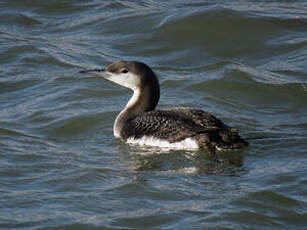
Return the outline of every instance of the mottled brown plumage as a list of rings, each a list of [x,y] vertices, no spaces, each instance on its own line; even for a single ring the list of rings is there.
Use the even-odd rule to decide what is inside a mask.
[[[240,137],[235,129],[229,127],[221,121],[210,114],[198,109],[177,107],[179,108],[173,108],[169,110],[160,110],[147,112],[132,119],[124,125],[121,135],[124,140],[131,138],[140,138],[144,136],[152,136],[159,139],[165,139],[172,143],[178,142],[190,137],[196,140],[200,148],[207,148],[211,151],[217,149],[224,150],[228,150],[241,148],[247,145],[247,142]]]

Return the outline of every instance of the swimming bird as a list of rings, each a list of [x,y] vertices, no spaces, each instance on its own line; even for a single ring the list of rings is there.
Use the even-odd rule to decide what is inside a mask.
[[[212,115],[199,109],[179,107],[172,108],[167,110],[155,110],[160,97],[160,89],[158,80],[156,75],[150,67],[142,62],[132,61],[119,61],[111,64],[105,68],[99,69],[82,70],[80,73],[90,74],[97,77],[102,77],[117,84],[130,89],[133,91],[133,95],[128,102],[124,109],[120,112],[115,121],[113,128],[114,136],[121,139],[127,143],[163,147],[171,149],[185,149],[189,150],[208,149],[212,154],[217,150],[232,150],[239,149],[248,145],[247,141],[240,137],[237,130],[226,125],[223,122]]]

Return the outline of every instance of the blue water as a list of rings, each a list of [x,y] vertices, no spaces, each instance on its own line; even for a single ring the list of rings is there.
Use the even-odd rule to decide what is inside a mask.
[[[0,229],[225,229],[296,229],[306,229],[307,221],[307,5],[305,1],[94,1],[25,1],[5,0],[0,2]],[[131,95],[130,91],[101,79],[77,74],[80,69],[102,67],[118,60],[137,60],[147,63],[157,74],[161,87],[161,96],[158,108],[163,109],[175,106],[197,107],[213,114],[228,124],[240,130],[241,135],[250,139],[250,146],[242,151],[218,153],[217,160],[207,152],[167,151],[157,148],[130,146],[114,138],[112,128],[115,117],[125,105]]]

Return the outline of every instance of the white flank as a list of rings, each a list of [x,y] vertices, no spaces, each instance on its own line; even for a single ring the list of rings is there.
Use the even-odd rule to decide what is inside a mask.
[[[199,149],[199,147],[196,141],[191,138],[187,138],[179,142],[171,143],[166,140],[164,140],[152,137],[143,137],[141,138],[136,139],[134,138],[128,138],[126,142],[130,144],[134,144],[150,146],[158,147],[162,148],[175,149],[180,150],[178,149],[189,150],[195,150]]]

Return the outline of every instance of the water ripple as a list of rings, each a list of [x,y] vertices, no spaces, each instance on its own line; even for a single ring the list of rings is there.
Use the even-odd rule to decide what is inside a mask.
[[[159,0],[143,1],[27,1],[5,0],[0,2],[0,177],[0,228],[9,229],[192,229],[306,229],[306,183],[306,129],[307,125],[306,88],[306,43],[306,5],[304,1],[287,2],[215,1],[173,1],[163,2]],[[180,151],[165,151],[155,148],[143,148],[127,145],[113,137],[113,121],[131,95],[130,91],[100,79],[78,75],[80,69],[105,66],[119,59],[137,60],[145,62],[152,67],[157,74],[161,85],[161,98],[158,108],[163,109],[179,105],[200,108],[214,114],[226,123],[239,129],[241,134],[250,139],[250,147],[238,152],[219,153],[215,156],[210,156],[207,151],[190,152]]]

